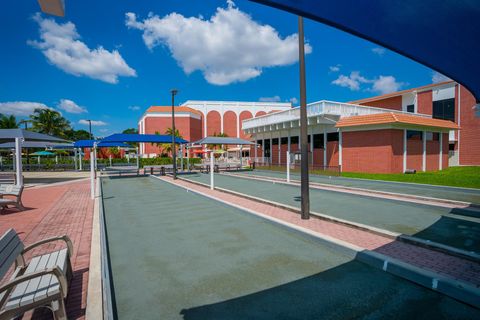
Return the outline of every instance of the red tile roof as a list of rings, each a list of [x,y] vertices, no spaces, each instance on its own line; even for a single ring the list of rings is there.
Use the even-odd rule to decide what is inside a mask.
[[[385,124],[406,124],[420,126],[441,128],[450,129],[459,129],[458,125],[451,121],[416,116],[414,115],[403,114],[387,113],[380,113],[378,114],[365,115],[346,117],[342,118],[337,122],[336,127],[338,128],[360,126],[365,126]]]
[[[148,108],[146,112],[149,113],[153,112],[170,113],[172,112],[172,107],[170,106],[150,106],[152,107]],[[200,111],[193,109],[189,107],[180,106],[176,106],[175,108],[175,112],[186,112],[202,115],[202,113]]]

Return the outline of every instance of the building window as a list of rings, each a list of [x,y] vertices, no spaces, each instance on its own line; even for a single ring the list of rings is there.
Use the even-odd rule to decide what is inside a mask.
[[[407,105],[406,110],[406,111],[410,113],[414,113],[415,111],[415,109],[414,104],[410,104],[412,105]]]
[[[282,137],[281,140],[281,144],[283,145],[287,145],[288,143],[288,137]]]
[[[449,146],[449,151],[455,151],[455,144],[454,143],[450,143]]]
[[[272,145],[278,145],[278,140],[280,139],[276,138],[273,138],[272,141]]]
[[[314,149],[323,149],[324,147],[323,134],[314,134],[313,137],[313,145]]]
[[[433,101],[433,110],[432,117],[435,118],[439,119],[455,121],[455,100],[456,99],[453,98],[449,99],[441,100],[437,101]]]
[[[298,144],[299,142],[299,137],[297,136],[292,136],[291,139],[291,144]]]
[[[407,140],[417,140],[422,141],[422,135],[423,135],[422,131],[408,130],[407,131]]]
[[[335,132],[331,133],[327,133],[327,140],[328,142],[333,141],[339,141],[339,134],[338,132]]]
[[[435,132],[426,132],[426,135],[427,141],[439,141],[439,133]]]
[[[262,146],[262,140],[257,140],[257,145]]]

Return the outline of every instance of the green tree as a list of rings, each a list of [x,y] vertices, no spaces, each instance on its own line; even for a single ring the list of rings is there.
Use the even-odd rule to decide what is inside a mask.
[[[65,138],[66,138],[73,141],[82,140],[88,140],[93,139],[93,138],[88,131],[82,129],[78,130],[71,129],[66,131],[65,132]]]
[[[162,149],[161,150],[162,154],[168,154],[172,152],[171,143],[156,143],[158,144],[154,144]],[[165,133],[163,134],[172,136],[172,129],[170,126],[165,132]],[[179,138],[183,138],[178,129],[175,129],[175,137]],[[158,135],[160,134],[158,131],[154,133]]]
[[[138,129],[134,128],[130,128],[123,130],[123,132],[121,133],[126,134],[138,134]]]
[[[30,118],[32,122],[32,126],[33,130],[37,132],[60,137],[65,137],[67,131],[71,130],[70,124],[68,120],[63,117],[60,113],[54,110],[48,109],[44,109],[36,108]]]
[[[227,137],[229,136],[225,133],[218,133],[214,132],[213,137]],[[207,145],[207,148],[211,150],[219,148],[218,147],[218,145]],[[223,144],[221,147],[223,148]]]
[[[8,115],[0,114],[0,129],[14,129],[19,127],[19,125],[14,115],[6,116]]]

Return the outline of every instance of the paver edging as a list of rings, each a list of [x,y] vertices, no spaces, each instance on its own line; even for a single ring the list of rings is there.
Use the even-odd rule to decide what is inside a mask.
[[[476,262],[480,262],[480,255],[471,252],[435,242],[429,241],[379,228],[339,218],[316,212],[310,211],[311,215],[324,220],[345,225],[395,240],[424,247],[436,251],[448,254],[452,256],[463,258]],[[273,201],[268,200],[248,195],[227,189],[216,187],[214,188],[220,191],[263,203],[291,211],[297,214],[300,214],[300,209]],[[189,179],[178,177],[176,178],[205,187],[209,187],[209,185],[201,182],[189,180]],[[296,185],[286,182],[278,182],[278,183],[288,185]],[[271,183],[277,183],[277,181]]]
[[[331,246],[333,245],[344,252],[352,253],[355,252],[355,259],[373,267],[384,271],[432,290],[437,291],[450,297],[478,308],[480,308],[480,289],[473,286],[462,281],[456,280],[410,264],[374,251],[364,249],[344,241],[286,222],[243,207],[204,193],[186,186],[179,185],[174,182],[161,177],[151,176],[155,178],[177,186],[203,196],[242,210],[263,218],[308,234],[318,239]],[[190,180],[178,178],[180,180],[190,183]]]

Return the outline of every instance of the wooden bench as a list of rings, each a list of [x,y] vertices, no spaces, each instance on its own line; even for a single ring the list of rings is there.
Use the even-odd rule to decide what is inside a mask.
[[[68,293],[69,282],[72,276],[71,257],[73,253],[72,241],[66,235],[42,240],[29,246],[25,247],[15,230],[9,229],[0,239],[0,279],[6,276],[9,270],[14,266],[10,279],[0,286],[0,320],[6,320],[20,316],[27,311],[42,307],[51,308],[55,319],[67,319],[64,301]],[[33,257],[28,264],[24,254],[41,245],[48,244],[55,241],[64,241],[67,248]]]
[[[22,203],[21,199],[24,187],[22,186],[7,184],[0,184],[0,208],[4,209],[8,207],[8,205],[13,205],[19,209],[20,210],[25,210],[25,208]],[[12,198],[5,198],[4,196],[14,197]]]

